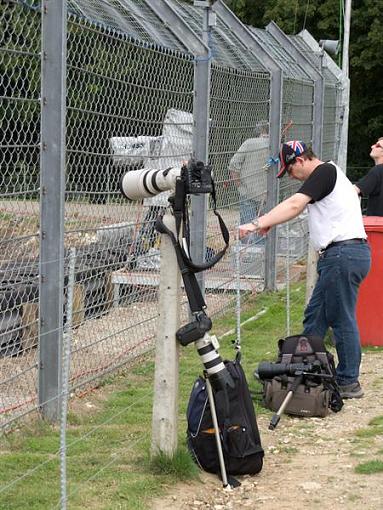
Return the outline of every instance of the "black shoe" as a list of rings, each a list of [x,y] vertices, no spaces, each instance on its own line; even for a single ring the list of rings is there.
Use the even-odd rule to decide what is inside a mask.
[[[364,394],[359,382],[357,380],[357,382],[349,384],[350,385],[339,386],[340,394],[342,398],[343,399],[358,398],[362,398]]]

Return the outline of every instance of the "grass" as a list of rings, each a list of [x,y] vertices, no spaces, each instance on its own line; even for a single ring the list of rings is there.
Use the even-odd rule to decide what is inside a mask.
[[[377,457],[377,458],[361,462],[355,467],[355,472],[359,474],[371,474],[383,472],[383,450],[379,449],[375,452],[375,443],[383,436],[383,416],[378,416],[370,420],[367,427],[356,431],[356,441],[358,448],[363,447],[362,454],[356,455],[365,457],[366,455],[371,456],[371,455]]]
[[[370,420],[370,421],[367,428],[361,429],[356,432],[356,436],[360,438],[368,438],[377,436],[383,434],[383,416],[378,416]]]
[[[145,510],[153,498],[160,496],[166,488],[178,482],[198,478],[198,471],[186,449],[185,442],[186,419],[185,415],[188,399],[194,380],[201,371],[201,364],[193,346],[181,349],[180,366],[179,432],[179,447],[172,460],[161,454],[150,459],[151,418],[152,408],[154,362],[149,360],[107,380],[108,384],[103,383],[97,391],[71,401],[67,429],[67,480],[68,508],[74,510],[86,508],[92,510],[108,509]],[[59,507],[60,491],[59,449],[60,445],[59,428],[37,420],[33,425],[21,427],[1,439],[0,448],[1,461],[0,478],[0,510],[42,510]],[[275,359],[277,339],[286,335],[285,292],[264,293],[243,303],[242,321],[249,319],[262,310],[267,311],[256,320],[247,322],[241,330],[241,342],[244,368],[251,390],[257,392],[261,388],[252,375],[260,360]],[[292,334],[300,331],[305,289],[303,282],[292,286],[290,299],[292,304],[290,321]],[[214,321],[214,332],[218,336],[235,327],[235,315],[231,313]],[[223,358],[233,358],[235,354],[233,348],[234,334],[222,337],[220,351]],[[269,412],[260,408],[260,394],[256,401],[257,412]]]
[[[372,474],[379,473],[383,472],[383,460],[372,460],[367,462],[359,464],[355,469],[355,472],[359,474]]]

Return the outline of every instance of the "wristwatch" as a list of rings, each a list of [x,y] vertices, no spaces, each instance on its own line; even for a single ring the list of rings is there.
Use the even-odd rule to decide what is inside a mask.
[[[251,222],[254,225],[256,230],[259,230],[260,228],[258,219],[256,219]]]

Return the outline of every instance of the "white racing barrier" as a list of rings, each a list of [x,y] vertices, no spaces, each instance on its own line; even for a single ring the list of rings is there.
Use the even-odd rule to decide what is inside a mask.
[[[112,137],[110,140],[110,146],[112,153],[113,162],[118,166],[131,167],[134,169],[140,166],[146,171],[154,169],[159,170],[165,170],[171,167],[180,167],[183,161],[190,159],[192,154],[193,120],[193,114],[180,110],[171,108],[167,110],[163,123],[162,135],[157,137],[146,136],[130,137]],[[153,197],[149,194],[144,200],[144,206],[160,206],[167,207],[169,193],[162,193]]]
[[[114,137],[110,138],[110,147],[113,155],[112,159],[114,164],[117,166],[124,166],[139,167],[144,165],[147,158],[150,157],[157,157],[160,155],[163,138],[162,136],[139,136],[137,137]]]

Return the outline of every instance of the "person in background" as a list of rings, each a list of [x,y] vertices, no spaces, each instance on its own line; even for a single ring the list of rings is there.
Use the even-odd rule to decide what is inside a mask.
[[[366,235],[358,196],[352,183],[334,162],[323,162],[301,141],[289,141],[281,146],[279,178],[286,174],[303,183],[298,191],[265,214],[249,223],[240,226],[240,238],[252,233],[265,235],[274,226],[294,218],[307,207],[310,239],[314,247],[319,253],[317,266],[318,278],[310,300],[305,310],[303,324],[303,335],[317,335],[323,338],[330,326],[333,330],[338,358],[337,373],[337,380],[342,398],[359,398],[364,395],[358,379],[361,357],[360,337],[356,319],[356,303],[359,286],[369,272],[371,260],[370,249],[366,241]]]
[[[229,165],[229,173],[232,180],[239,190],[240,224],[249,222],[260,214],[264,206],[267,188],[267,175],[265,169],[265,165],[269,158],[269,126],[266,120],[258,123],[256,130],[256,137],[245,140],[231,159]],[[255,241],[264,245],[264,239],[260,236],[255,236]]]
[[[368,201],[366,213],[367,216],[383,216],[383,137],[381,137],[371,147],[370,157],[374,160],[375,166],[369,170],[369,172],[356,183],[355,188],[360,195],[368,197]]]

